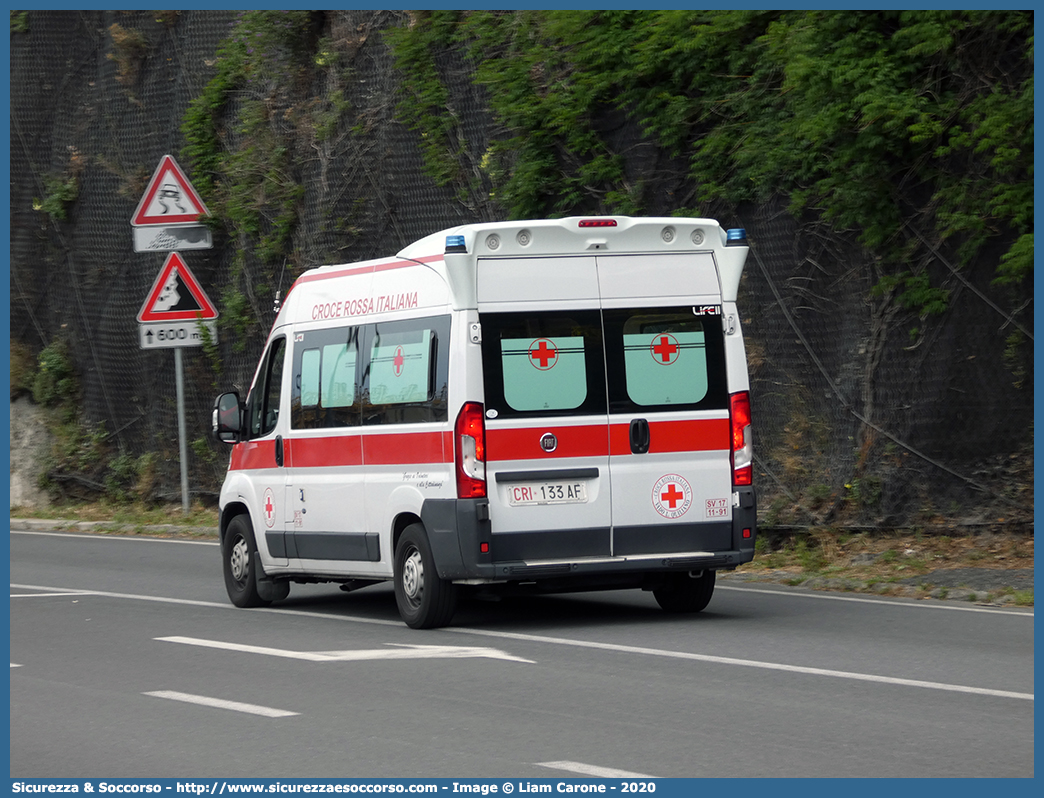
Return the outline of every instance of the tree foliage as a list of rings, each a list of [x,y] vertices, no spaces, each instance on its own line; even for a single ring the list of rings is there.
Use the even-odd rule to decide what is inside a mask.
[[[902,303],[925,314],[946,308],[946,292],[929,284],[925,265],[944,256],[959,267],[972,263],[992,240],[1002,248],[996,279],[1018,286],[1033,272],[1033,19],[1031,11],[526,11],[522,12],[433,12],[391,38],[407,91],[402,113],[409,123],[429,136],[426,153],[432,175],[450,182],[460,142],[452,117],[440,112],[447,96],[434,63],[439,49],[456,48],[468,56],[502,131],[481,160],[498,201],[516,218],[584,212],[640,213],[649,202],[647,186],[626,173],[623,156],[601,131],[607,118],[622,114],[665,152],[683,159],[698,202],[739,204],[784,195],[797,218],[815,216],[856,237],[884,266],[881,290],[893,291]],[[699,212],[697,208],[678,207],[677,213]]]
[[[299,11],[243,11],[217,53],[216,73],[187,109],[182,127],[187,143],[183,153],[194,168],[194,180],[220,225],[237,244],[233,280],[222,296],[222,324],[233,331],[236,340],[241,342],[260,315],[253,285],[243,283],[257,282],[256,291],[271,291],[272,269],[290,256],[293,232],[303,191],[292,156],[297,122],[290,97],[309,84],[315,39],[312,13]],[[256,260],[258,277],[250,278],[247,260]]]
[[[398,115],[418,133],[429,176],[448,187],[476,214],[538,217],[585,213],[639,214],[662,206],[663,181],[636,168],[626,140],[654,148],[688,188],[670,211],[689,215],[784,196],[795,218],[823,220],[865,247],[879,266],[878,290],[923,315],[943,312],[949,292],[930,276],[933,265],[962,268],[988,254],[998,281],[1024,291],[1033,265],[1033,13],[1012,11],[673,11],[435,11],[404,14],[409,23],[386,32],[403,80]],[[308,99],[309,76],[328,62],[314,13],[243,12],[218,54],[217,73],[185,115],[186,155],[195,166],[201,189],[233,236],[244,242],[262,263],[277,263],[288,256],[301,193],[294,153],[304,135],[318,136],[343,111],[343,98]],[[496,127],[482,150],[473,152],[447,78],[447,64],[463,64],[484,94]],[[613,137],[625,125],[636,135]]]

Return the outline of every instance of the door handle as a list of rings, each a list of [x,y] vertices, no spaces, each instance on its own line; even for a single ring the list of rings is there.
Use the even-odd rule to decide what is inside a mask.
[[[643,454],[648,452],[650,447],[650,430],[648,421],[643,418],[636,418],[631,420],[629,429],[630,437],[630,445],[632,453],[637,454]]]
[[[284,463],[284,448],[283,439],[281,435],[275,437],[275,458],[277,466],[282,467]]]

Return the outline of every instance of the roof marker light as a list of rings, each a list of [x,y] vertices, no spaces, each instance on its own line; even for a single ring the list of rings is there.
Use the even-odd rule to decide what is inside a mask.
[[[465,243],[465,239],[463,235],[447,235],[445,253],[466,253],[467,251]]]
[[[726,246],[747,246],[747,239],[746,230],[743,228],[733,228],[727,230],[727,235]]]
[[[617,227],[617,221],[614,219],[585,219],[579,221],[578,226],[580,228],[594,228]]]

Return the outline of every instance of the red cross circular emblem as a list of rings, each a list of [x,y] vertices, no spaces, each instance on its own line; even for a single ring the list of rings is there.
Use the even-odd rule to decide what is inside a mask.
[[[529,351],[530,363],[539,370],[548,370],[554,367],[558,359],[558,350],[554,343],[548,339],[536,339],[530,344]]]
[[[655,484],[652,493],[653,506],[660,515],[670,519],[675,519],[684,515],[692,504],[692,492],[690,484],[681,476],[674,474],[663,475]]]
[[[266,527],[273,528],[275,521],[275,507],[273,491],[269,488],[264,491],[262,510],[263,511]]]
[[[680,348],[677,340],[672,334],[662,333],[656,335],[650,343],[650,352],[654,360],[661,365],[669,365],[674,363],[678,358]]]

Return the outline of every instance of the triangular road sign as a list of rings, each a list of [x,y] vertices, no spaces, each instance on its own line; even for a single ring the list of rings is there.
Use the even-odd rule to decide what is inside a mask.
[[[215,308],[177,251],[169,255],[137,317],[138,322],[154,322],[216,319],[218,315]]]
[[[132,218],[132,226],[199,224],[201,216],[209,216],[209,211],[172,156],[166,154],[161,160]]]

